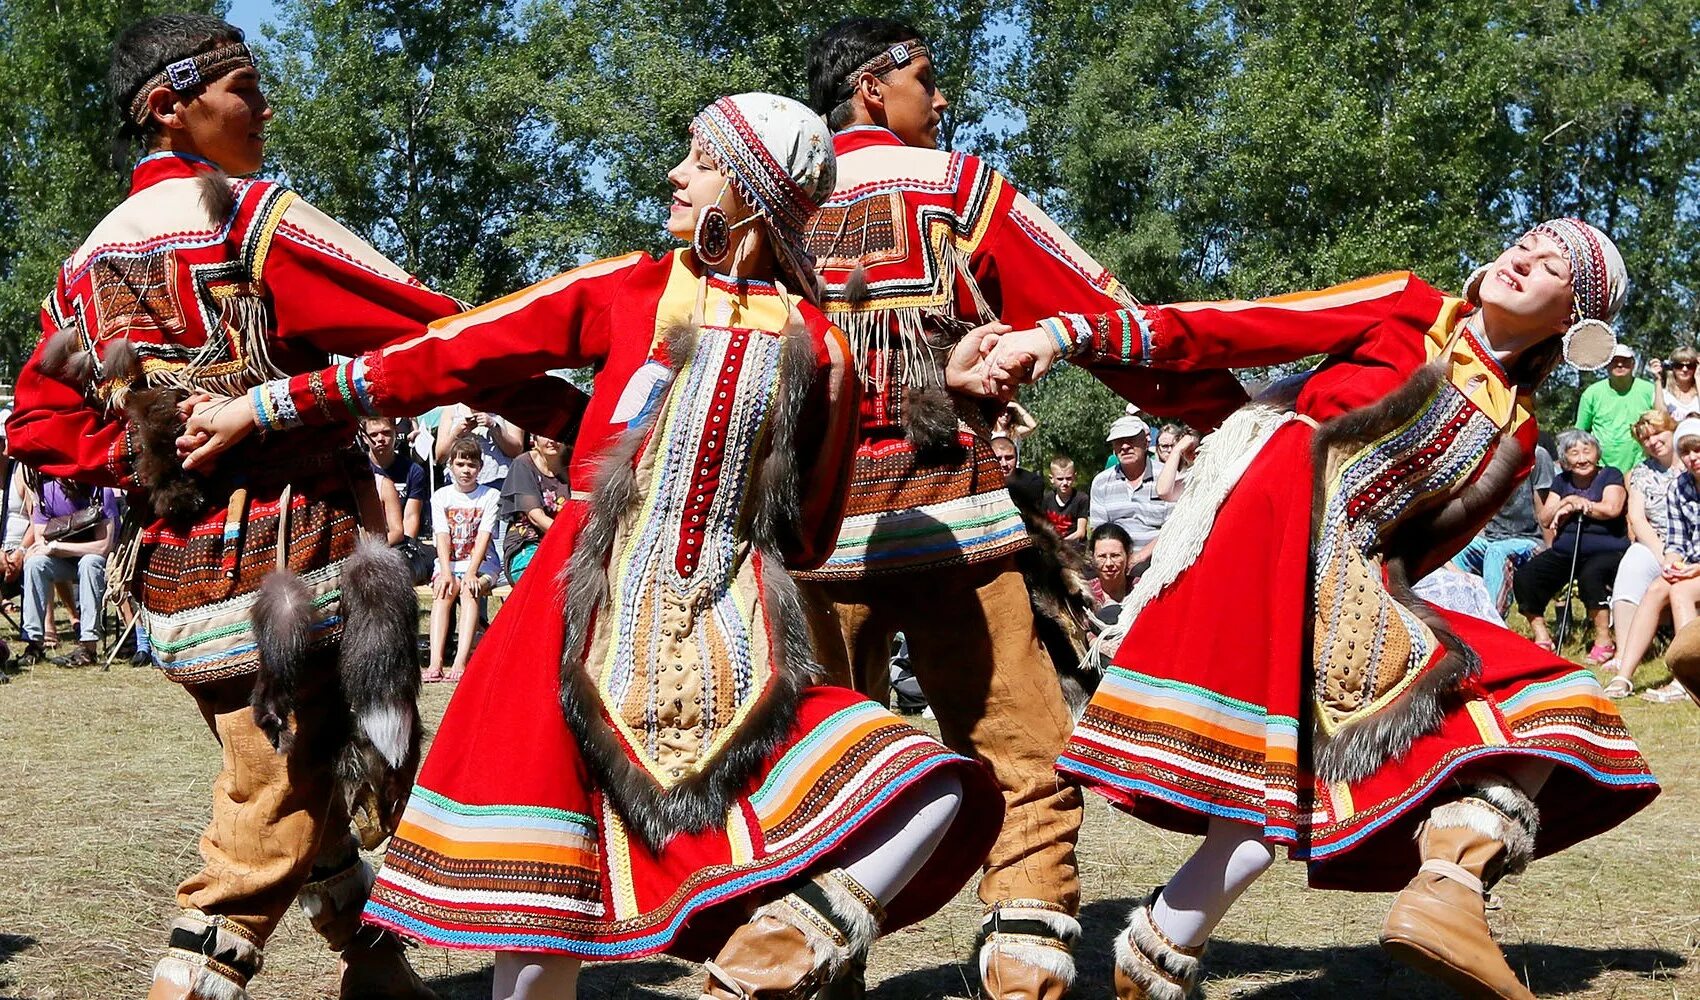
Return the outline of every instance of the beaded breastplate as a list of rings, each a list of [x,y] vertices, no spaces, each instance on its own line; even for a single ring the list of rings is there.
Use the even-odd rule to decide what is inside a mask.
[[[1440,648],[1434,632],[1388,592],[1383,581],[1380,547],[1395,527],[1411,513],[1451,496],[1468,484],[1491,455],[1503,429],[1443,373],[1412,417],[1367,444],[1329,456],[1318,529],[1313,542],[1313,681],[1318,723],[1325,735],[1378,711],[1399,696],[1433,661]]]
[[[768,443],[770,426],[779,396],[783,337],[748,328],[703,326],[690,359],[676,373],[636,464],[637,501],[616,532],[610,557],[608,604],[598,616],[597,637],[586,665],[611,720],[634,758],[665,790],[720,752],[781,668],[770,655],[768,611],[762,599],[761,573],[783,571],[783,567],[766,567],[740,528]]]

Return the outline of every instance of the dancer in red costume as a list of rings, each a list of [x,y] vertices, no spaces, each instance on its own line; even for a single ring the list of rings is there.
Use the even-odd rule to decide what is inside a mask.
[[[945,904],[983,862],[1001,821],[1001,798],[985,772],[849,689],[821,687],[796,589],[784,568],[818,565],[836,539],[850,467],[859,389],[843,336],[815,306],[819,289],[801,239],[804,224],[834,183],[834,152],[823,123],[798,103],[769,94],[717,100],[692,123],[692,152],[669,176],[675,190],[669,228],[694,246],[656,259],[637,254],[588,265],[328,370],[259,387],[247,398],[197,409],[186,445],[211,452],[251,428],[412,411],[551,368],[595,366],[597,380],[574,450],[574,494],[476,655],[442,725],[374,888],[366,920],[435,945],[497,951],[496,997],[570,996],[581,960],[630,958],[663,951],[710,962],[707,997],[807,996],[861,956],[877,932],[917,920]],[[951,385],[964,389],[970,375],[953,359]],[[953,357],[977,362],[977,336]]]
[[[1542,223],[1471,278],[1465,299],[1448,297],[1410,274],[1389,274],[1315,292],[1264,300],[1138,307],[1130,313],[1137,344],[1103,344],[1084,334],[1105,327],[1094,317],[1074,317],[1002,338],[993,363],[1042,371],[1057,355],[1120,350],[1159,370],[1266,365],[1325,355],[1288,406],[1252,405],[1211,436],[1124,616],[1133,625],[1057,766],[1127,811],[1168,829],[1207,834],[1198,852],[1137,910],[1116,948],[1118,997],[1181,1000],[1194,986],[1209,930],[1284,844],[1293,858],[1308,861],[1312,885],[1373,892],[1404,887],[1381,932],[1387,950],[1474,997],[1531,998],[1488,934],[1482,901],[1497,877],[1619,824],[1650,801],[1658,789],[1621,719],[1590,673],[1499,627],[1421,603],[1407,586],[1449,558],[1492,514],[1531,466],[1535,433],[1532,394],[1564,353],[1575,363],[1603,364],[1628,282],[1620,257],[1606,235],[1576,219]]]

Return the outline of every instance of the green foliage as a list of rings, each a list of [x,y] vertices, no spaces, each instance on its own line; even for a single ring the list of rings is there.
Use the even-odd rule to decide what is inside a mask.
[[[129,167],[114,165],[115,118],[107,103],[104,82],[112,42],[123,26],[146,15],[168,11],[222,11],[225,3],[140,0],[5,0],[0,3],[0,360],[21,358],[40,336],[39,308],[54,284],[57,268],[124,192]],[[0,366],[7,379],[16,369],[15,361]]]
[[[1037,427],[1021,444],[1021,466],[1044,474],[1050,457],[1066,454],[1075,461],[1078,472],[1078,489],[1086,489],[1095,473],[1103,468],[1109,455],[1105,434],[1109,426],[1125,409],[1124,402],[1084,369],[1063,363],[1037,383],[1022,392],[1020,401],[1033,417]]]

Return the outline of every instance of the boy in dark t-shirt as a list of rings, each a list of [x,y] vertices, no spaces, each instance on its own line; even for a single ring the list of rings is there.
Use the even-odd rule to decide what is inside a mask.
[[[1042,503],[1042,512],[1064,540],[1084,552],[1090,498],[1075,489],[1076,474],[1073,459],[1059,454],[1051,459],[1048,470],[1051,489],[1045,491]]]

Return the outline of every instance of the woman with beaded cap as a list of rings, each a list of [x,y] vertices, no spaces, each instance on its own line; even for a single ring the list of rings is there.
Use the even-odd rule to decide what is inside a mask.
[[[252,426],[272,427],[327,418],[314,393],[336,392],[357,411],[415,412],[481,384],[561,367],[595,366],[595,385],[574,449],[572,481],[595,485],[569,502],[479,649],[447,713],[373,890],[367,921],[437,946],[497,951],[496,997],[570,996],[581,960],[626,959],[663,951],[710,962],[706,997],[770,998],[811,995],[862,954],[878,930],[916,921],[946,903],[983,861],[1001,819],[1001,798],[983,771],[851,690],[821,686],[795,587],[784,568],[814,566],[829,552],[840,521],[859,393],[842,334],[818,310],[818,285],[800,238],[805,221],[833,186],[835,156],[823,122],[797,102],[763,93],[719,99],[692,121],[690,153],[672,172],[671,232],[693,244],[655,259],[639,253],[587,265],[319,374],[262,386],[232,412],[198,410],[190,428],[211,452]],[[976,336],[951,364],[952,383],[969,390],[979,355]]]
[[[1618,825],[1658,793],[1646,763],[1592,674],[1499,627],[1419,601],[1408,586],[1442,564],[1488,520],[1531,467],[1535,435],[1533,392],[1563,355],[1582,368],[1604,364],[1628,283],[1622,260],[1607,235],[1575,218],[1541,223],[1470,278],[1464,299],[1445,295],[1407,272],[1274,299],[1136,307],[1123,325],[1140,333],[1132,350],[1153,369],[1258,366],[1326,356],[1284,402],[1249,405],[1205,441],[1182,498],[1157,542],[1151,567],[1123,608],[1132,625],[1057,767],[1135,815],[1171,830],[1206,834],[1200,849],[1135,911],[1115,950],[1118,997],[1180,1000],[1196,985],[1204,943],[1222,914],[1285,845],[1315,886],[1377,892],[1403,887],[1380,933],[1387,951],[1473,997],[1531,998],[1494,943],[1484,916],[1485,893],[1501,875]],[[1058,356],[1099,349],[1064,325],[1003,336],[993,366],[1041,371]],[[1198,630],[1221,611],[1228,594],[1235,628]]]

